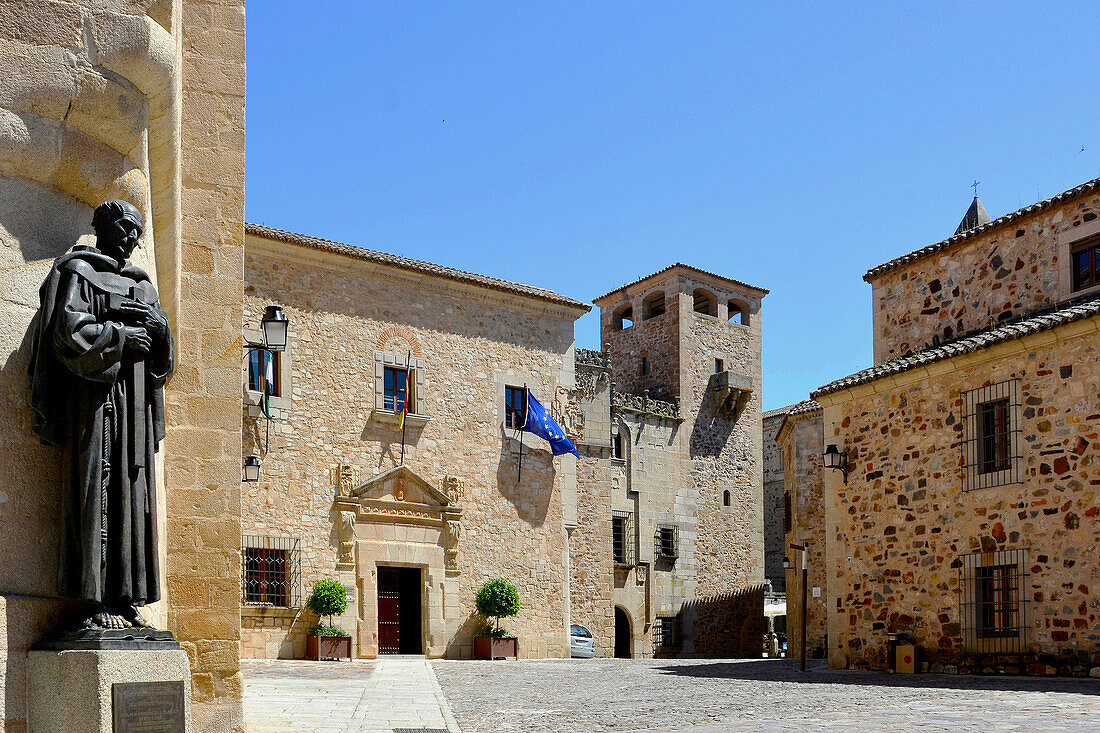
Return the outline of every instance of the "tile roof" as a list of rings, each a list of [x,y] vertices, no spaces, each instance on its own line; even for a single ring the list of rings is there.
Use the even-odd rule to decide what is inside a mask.
[[[1087,318],[1100,315],[1100,296],[1092,296],[1075,301],[1060,304],[955,340],[929,349],[893,359],[822,386],[812,394],[814,398],[837,392],[882,378],[934,363],[963,354],[975,352],[994,345],[1013,340]]]
[[[704,270],[677,262],[663,269],[629,283],[623,285],[607,293],[594,299],[594,303],[625,290],[645,281],[663,274],[675,268],[682,268],[730,283],[736,286],[745,288],[759,292],[762,296],[768,294],[768,290],[737,280],[720,275]]]
[[[262,237],[347,256],[383,265],[453,280],[520,295],[545,300],[587,312],[593,307],[587,303],[543,289],[464,271],[440,265],[367,249],[334,241],[246,222],[246,233]]]
[[[812,399],[808,399],[797,403],[765,412],[762,414],[762,418],[766,419],[779,416],[797,415],[821,409],[821,405]]]
[[[894,259],[870,269],[862,278],[867,282],[884,273],[906,264],[943,250],[963,241],[1042,210],[1064,202],[1077,196],[1100,188],[1100,178],[1096,178],[1045,200],[1032,204],[971,229],[956,234],[949,238]]]

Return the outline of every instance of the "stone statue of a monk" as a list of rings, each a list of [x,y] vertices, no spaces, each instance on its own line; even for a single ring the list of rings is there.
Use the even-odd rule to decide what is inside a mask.
[[[137,609],[159,599],[160,578],[154,457],[165,434],[163,387],[174,367],[174,346],[166,315],[160,308],[156,290],[148,274],[128,261],[143,231],[141,213],[126,201],[110,200],[95,208],[92,224],[96,234],[96,247],[79,246],[57,259],[41,288],[29,371],[35,415],[34,430],[46,445],[64,445],[60,590],[61,596],[83,599],[87,605],[83,626],[87,629],[114,629],[150,626]]]

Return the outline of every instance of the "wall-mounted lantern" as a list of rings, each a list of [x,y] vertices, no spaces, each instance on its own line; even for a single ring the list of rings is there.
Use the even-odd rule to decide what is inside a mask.
[[[782,560],[782,563],[784,570],[789,570],[791,565],[789,558],[785,556]]]
[[[286,347],[289,321],[279,305],[268,305],[265,309],[261,322],[264,341],[267,349],[274,352],[283,352]]]
[[[844,478],[844,482],[847,483],[848,469],[847,451],[840,452],[836,444],[829,444],[826,449],[823,455],[823,464],[825,468],[839,470],[843,472]]]
[[[261,461],[256,455],[249,455],[244,459],[243,472],[243,480],[246,482],[256,482],[259,480],[261,468]]]

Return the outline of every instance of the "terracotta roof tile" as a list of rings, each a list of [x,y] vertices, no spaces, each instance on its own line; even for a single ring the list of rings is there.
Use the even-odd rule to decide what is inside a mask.
[[[1091,296],[1079,300],[1057,305],[1042,311],[1035,312],[1016,320],[984,330],[926,350],[893,359],[822,386],[812,394],[814,398],[841,391],[885,377],[961,355],[1087,318],[1100,315],[1100,296]]]
[[[731,283],[736,286],[749,289],[758,292],[762,295],[768,294],[768,290],[750,284],[677,262],[663,269],[629,283],[623,285],[597,298],[592,302],[597,302],[601,300],[652,278],[662,275],[675,268],[681,268]]]
[[[371,262],[458,281],[497,290],[548,301],[587,312],[593,307],[581,301],[544,289],[459,270],[445,266],[366,249],[334,241],[246,222],[246,233],[315,249],[336,253]]]

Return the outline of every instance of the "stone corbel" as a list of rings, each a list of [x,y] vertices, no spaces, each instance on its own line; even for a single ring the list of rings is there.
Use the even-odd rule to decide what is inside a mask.
[[[714,408],[717,413],[729,415],[735,421],[737,420],[747,404],[754,390],[753,379],[749,376],[728,370],[712,375],[711,380],[714,396]]]

